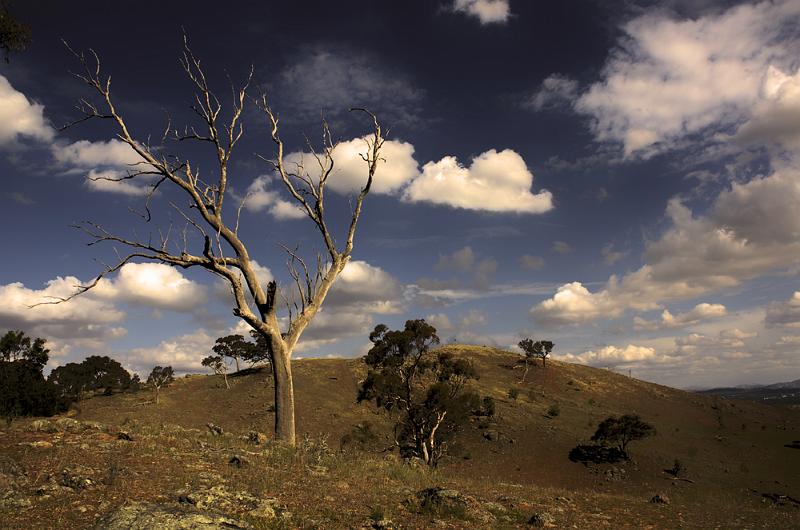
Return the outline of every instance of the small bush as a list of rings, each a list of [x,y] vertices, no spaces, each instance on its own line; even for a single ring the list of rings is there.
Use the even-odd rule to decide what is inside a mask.
[[[556,417],[560,415],[560,406],[556,403],[557,404],[552,404],[547,410],[546,415],[551,418],[552,418]]]
[[[519,389],[513,387],[508,389],[508,397],[512,400],[516,401],[518,399],[519,393]]]
[[[686,468],[680,459],[675,459],[672,468],[667,471],[671,474],[676,477],[683,477],[686,473]]]

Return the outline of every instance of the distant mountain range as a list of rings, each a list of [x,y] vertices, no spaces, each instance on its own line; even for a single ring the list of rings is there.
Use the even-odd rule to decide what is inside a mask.
[[[739,399],[744,399],[775,404],[800,404],[800,379],[792,381],[762,385],[739,385],[735,387],[716,388],[696,391],[699,393],[709,395],[716,395],[728,398]]]

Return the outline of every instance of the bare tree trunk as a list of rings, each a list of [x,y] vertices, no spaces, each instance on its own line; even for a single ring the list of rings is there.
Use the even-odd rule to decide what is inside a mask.
[[[290,354],[281,344],[277,347],[273,346],[273,360],[272,365],[274,381],[275,403],[275,431],[276,439],[293,447],[296,443],[295,426],[295,407]]]
[[[159,404],[160,391],[160,387],[157,386],[156,389],[156,404]]]
[[[224,381],[225,383],[226,389],[230,389],[230,387],[227,378],[227,373],[225,372],[223,372]]]
[[[235,363],[236,367],[236,372],[238,373],[240,370],[239,358],[238,356],[234,356]]]

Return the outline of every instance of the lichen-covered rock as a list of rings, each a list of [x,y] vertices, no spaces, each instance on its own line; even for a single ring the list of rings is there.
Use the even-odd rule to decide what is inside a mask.
[[[137,503],[136,502],[124,506],[106,515],[95,527],[98,530],[224,530],[246,529],[251,528],[248,524],[228,516],[180,507],[156,504]]]
[[[288,517],[288,513],[276,498],[260,498],[244,491],[231,491],[224,486],[219,485],[213,487],[190,492],[181,493],[178,498],[181,503],[191,505],[202,510],[211,510],[217,512],[235,514],[245,514],[255,517],[271,519],[279,517]]]
[[[529,525],[535,527],[544,527],[553,526],[555,523],[555,518],[550,514],[546,512],[539,512],[532,515],[528,522]]]

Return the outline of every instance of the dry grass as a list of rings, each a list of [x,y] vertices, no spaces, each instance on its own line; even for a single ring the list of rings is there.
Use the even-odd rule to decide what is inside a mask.
[[[466,430],[438,470],[414,469],[397,460],[392,453],[339,451],[339,439],[357,423],[370,421],[379,433],[388,433],[388,421],[371,407],[354,403],[358,381],[363,375],[363,365],[356,360],[301,360],[295,366],[299,432],[308,434],[296,450],[272,443],[256,446],[246,440],[250,429],[269,433],[273,416],[268,409],[272,391],[267,373],[230,378],[233,387],[228,391],[212,375],[182,379],[163,392],[160,405],[139,405],[152,397],[145,393],[93,398],[81,404],[80,420],[101,422],[108,430],[91,429],[83,433],[47,433],[26,431],[27,420],[0,434],[0,474],[26,472],[24,490],[31,493],[65,468],[78,463],[91,471],[96,486],[47,498],[32,496],[31,506],[20,508],[0,502],[0,520],[4,528],[91,528],[98,517],[128,500],[175,502],[179,492],[221,484],[262,497],[276,497],[292,514],[289,522],[249,519],[254,528],[352,528],[383,516],[406,528],[429,528],[435,518],[448,528],[517,528],[536,512],[549,512],[561,527],[594,528],[800,528],[800,509],[763,502],[760,493],[780,493],[800,497],[800,455],[783,445],[800,437],[800,414],[796,411],[710,398],[638,381],[611,372],[551,361],[531,369],[524,385],[517,370],[511,370],[515,355],[483,347],[446,346],[474,360],[481,376],[476,389],[497,401],[496,423],[486,426],[500,433],[498,441],[487,441],[478,422]],[[606,466],[591,468],[567,460],[569,449],[590,437],[598,422],[609,415],[635,412],[657,427],[657,436],[632,445],[635,462],[627,463],[623,480],[606,480]],[[449,487],[475,498],[494,519],[487,523],[464,513],[429,514],[413,504],[414,493],[429,487]],[[681,460],[692,483],[672,480],[664,472],[677,459]],[[670,497],[670,505],[651,504],[647,500],[658,492]],[[222,427],[226,434],[213,437],[205,425],[210,422]],[[242,468],[228,464],[234,454],[248,461]],[[117,440],[119,428],[130,432],[134,441]],[[508,388],[519,388],[517,400],[508,399]],[[53,447],[32,447],[30,442],[51,442]],[[557,402],[559,415],[546,414]]]

